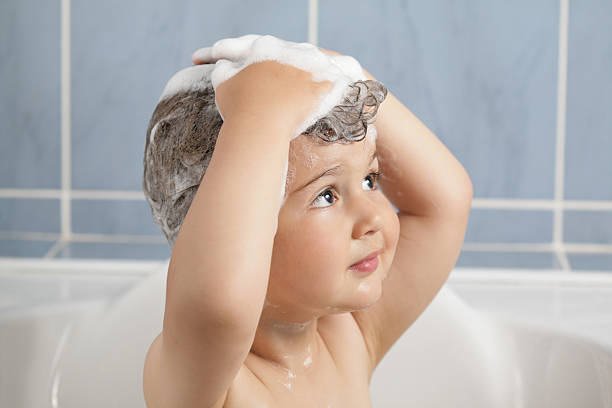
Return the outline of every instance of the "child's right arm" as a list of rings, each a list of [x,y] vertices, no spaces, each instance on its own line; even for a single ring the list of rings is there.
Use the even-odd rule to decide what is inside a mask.
[[[217,103],[225,120],[220,130],[212,158],[182,225],[173,249],[168,272],[163,329],[150,347],[146,357],[143,379],[143,388],[147,407],[196,407],[201,408],[222,406],[232,382],[250,350],[259,320],[267,289],[281,186],[291,138],[294,131],[314,108],[321,95],[331,89],[332,82],[313,83],[310,73],[271,61],[265,61],[248,66],[216,89]]]

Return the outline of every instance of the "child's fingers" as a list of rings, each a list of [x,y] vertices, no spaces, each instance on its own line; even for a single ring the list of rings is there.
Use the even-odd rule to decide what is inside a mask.
[[[320,50],[328,54],[333,55],[343,55],[337,52],[325,49],[321,47],[319,47]]]
[[[196,50],[192,55],[192,60],[195,65],[212,63],[216,62],[212,55],[212,47],[206,47]]]
[[[213,63],[220,59],[226,59],[232,61],[238,61],[244,58],[244,57],[251,48],[253,42],[262,36],[255,34],[249,34],[240,37],[232,38],[227,38],[219,40],[211,47],[206,47],[196,50],[192,55],[192,60],[194,64]]]
[[[330,55],[336,56],[340,56],[343,55],[337,52],[325,49],[321,47],[318,48],[321,50],[321,51]],[[376,80],[365,68],[361,67],[362,70],[367,78],[371,80]]]

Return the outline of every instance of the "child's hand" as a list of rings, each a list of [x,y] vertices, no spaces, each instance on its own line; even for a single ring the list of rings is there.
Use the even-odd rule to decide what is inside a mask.
[[[234,49],[234,52],[231,52],[226,48],[222,54],[217,49],[215,54],[213,54],[213,47],[207,47],[196,50],[192,55],[192,62],[197,65],[208,63],[214,63],[220,59],[236,60],[241,58],[241,54],[245,52],[245,46],[250,45],[252,41],[260,37],[259,35],[251,34],[241,38],[247,38],[250,40],[244,43],[244,46],[240,48]],[[340,56],[343,55],[335,51],[329,50],[319,47],[319,50],[329,55],[336,56]],[[371,80],[376,80],[363,66],[362,69],[366,76]]]
[[[224,120],[232,119],[236,115],[248,115],[253,119],[287,123],[293,130],[313,111],[323,95],[327,93],[332,89],[333,85],[331,81],[313,82],[311,73],[286,64],[281,64],[275,61],[268,60],[251,64],[226,81],[219,85],[215,93],[218,108]]]
[[[235,112],[256,109],[260,115],[263,109],[271,110],[274,118],[283,120],[287,118],[292,124],[297,119],[298,125],[292,136],[296,137],[341,102],[349,85],[357,81],[366,79],[366,75],[357,60],[350,56],[325,52],[311,44],[285,41],[269,35],[259,35],[252,34],[239,37],[219,40],[211,47],[201,48],[193,53],[192,59],[195,64],[207,63],[216,64],[211,73],[211,79],[215,92],[227,81],[240,74],[242,78],[222,95],[217,95],[217,106],[224,120],[226,115],[231,115]],[[259,72],[263,67],[251,68],[250,65],[263,63],[270,72],[266,75]],[[241,72],[254,69],[255,72]]]
[[[339,53],[334,51],[329,50],[319,47],[320,50],[330,55],[338,56],[343,55]],[[365,68],[361,67],[365,75],[371,80],[376,80]],[[194,64],[196,60],[194,58]]]

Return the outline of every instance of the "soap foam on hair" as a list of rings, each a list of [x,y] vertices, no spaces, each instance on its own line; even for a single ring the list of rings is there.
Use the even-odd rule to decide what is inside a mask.
[[[197,65],[182,69],[175,74],[167,83],[157,103],[180,92],[184,92],[187,93],[191,91],[202,90],[211,87],[211,73],[215,67],[213,64],[205,64],[201,65]]]
[[[198,50],[194,53],[194,57],[206,61],[216,61],[211,74],[212,87],[216,90],[219,85],[232,77],[250,64],[267,60],[273,60],[283,64],[288,64],[305,71],[312,72],[312,80],[316,82],[329,81],[333,82],[333,89],[324,95],[315,109],[294,132],[291,139],[297,137],[318,120],[323,117],[334,107],[342,102],[348,90],[349,85],[359,80],[368,80],[357,60],[351,56],[343,55],[329,55],[321,51],[315,46],[309,43],[297,43],[283,40],[270,35],[260,35],[250,34],[241,37],[222,39],[218,41],[211,47],[206,47]]]
[[[267,60],[273,60],[283,64],[287,64],[312,73],[312,80],[316,82],[329,81],[333,84],[332,89],[321,98],[317,106],[294,132],[290,140],[294,139],[327,114],[336,106],[340,104],[349,93],[349,85],[357,81],[368,80],[358,61],[354,57],[343,55],[328,55],[309,43],[298,43],[282,40],[270,35],[247,34],[241,37],[221,39],[212,46],[199,49],[192,55],[198,59],[209,63],[190,66],[179,71],[166,83],[158,102],[182,92],[187,93],[212,87],[216,91],[217,87],[251,64]],[[279,199],[277,205],[277,215],[286,200],[285,194],[287,183],[293,180],[295,173],[288,176],[289,166],[289,157],[285,163]],[[318,158],[312,154],[308,156],[306,165],[311,168]],[[151,144],[155,142],[156,124],[150,135]],[[276,233],[278,226],[278,218],[273,229]],[[215,104],[222,119],[223,117],[214,98]],[[367,135],[370,135],[373,126],[369,126]],[[180,185],[180,179],[174,182]]]

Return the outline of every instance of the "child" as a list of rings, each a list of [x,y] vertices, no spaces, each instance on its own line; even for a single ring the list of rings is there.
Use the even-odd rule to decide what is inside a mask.
[[[291,135],[331,87],[330,81],[314,82],[310,73],[275,61],[263,61],[250,65],[212,91],[209,86],[179,90],[174,96],[159,101],[148,128],[143,186],[157,222],[173,247],[168,274],[163,329],[150,346],[144,368],[143,386],[147,407],[370,407],[369,383],[376,366],[398,338],[417,319],[443,285],[460,252],[469,215],[473,187],[466,171],[450,152],[405,106],[367,72],[368,80],[353,85],[359,92],[352,110],[361,116],[352,124],[364,126],[360,137],[332,138],[333,134],[360,134],[316,126],[290,141]],[[281,207],[277,207],[284,171],[288,173]],[[194,55],[194,64],[216,62],[203,60]],[[367,125],[373,118],[376,113],[376,128]],[[325,123],[335,123],[332,114]],[[340,55],[323,49],[329,55]]]

